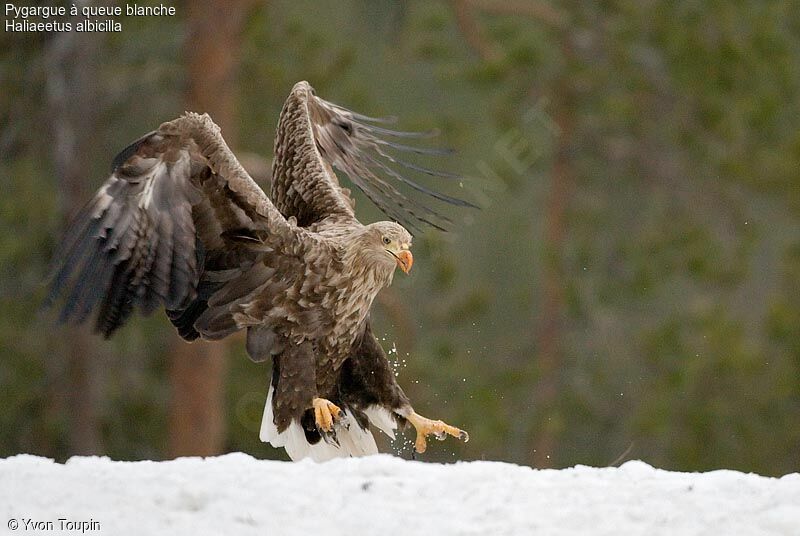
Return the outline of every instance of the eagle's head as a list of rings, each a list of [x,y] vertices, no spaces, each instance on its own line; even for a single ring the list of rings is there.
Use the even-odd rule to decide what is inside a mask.
[[[409,273],[413,264],[413,257],[410,250],[412,239],[411,234],[402,226],[394,222],[383,221],[368,225],[365,248],[369,250],[373,258],[390,270],[397,266],[405,273]]]

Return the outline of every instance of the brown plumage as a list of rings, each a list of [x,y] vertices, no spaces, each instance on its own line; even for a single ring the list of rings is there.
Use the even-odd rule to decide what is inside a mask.
[[[209,116],[187,113],[130,144],[113,162],[112,173],[70,229],[57,254],[49,302],[63,297],[62,320],[86,321],[95,310],[95,329],[108,338],[136,309],[146,314],[162,305],[183,339],[220,339],[244,328],[247,332],[247,351],[254,361],[274,360],[261,437],[276,446],[284,446],[293,459],[310,456],[316,459],[378,452],[368,428],[370,422],[390,433],[397,423],[408,421],[418,429],[417,451],[424,451],[427,434],[466,436],[461,430],[417,415],[395,380],[386,357],[370,328],[369,311],[376,294],[391,282],[396,268],[411,269],[411,233],[391,220],[363,226],[356,218],[350,192],[340,186],[332,167],[339,169],[391,218],[415,229],[427,224],[443,229],[448,220],[401,192],[392,182],[400,182],[442,201],[463,206],[469,203],[432,191],[397,172],[391,164],[430,174],[446,176],[397,159],[391,151],[406,150],[432,154],[438,151],[414,148],[381,138],[414,136],[375,125],[377,121],[319,99],[305,81],[294,86],[281,113],[276,140],[270,200],[240,165]]]

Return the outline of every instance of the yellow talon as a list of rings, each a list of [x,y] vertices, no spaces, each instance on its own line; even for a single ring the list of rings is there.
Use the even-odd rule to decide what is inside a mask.
[[[465,442],[469,441],[469,436],[467,432],[446,423],[440,420],[432,420],[424,417],[412,411],[406,418],[414,427],[417,433],[415,444],[415,449],[417,453],[421,453],[425,452],[427,445],[426,436],[433,435],[440,440],[444,440],[447,435],[461,439]]]
[[[333,425],[342,415],[342,411],[339,407],[328,400],[323,398],[314,398],[312,401],[312,405],[314,410],[315,420],[317,427],[322,430],[328,432],[332,431]]]

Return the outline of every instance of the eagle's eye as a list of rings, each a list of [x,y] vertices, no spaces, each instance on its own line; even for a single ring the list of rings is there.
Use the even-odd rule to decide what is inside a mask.
[[[383,244],[387,245],[391,243],[391,239],[389,237],[385,236],[382,237]]]

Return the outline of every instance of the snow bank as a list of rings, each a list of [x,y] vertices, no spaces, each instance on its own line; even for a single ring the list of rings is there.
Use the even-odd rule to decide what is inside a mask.
[[[241,453],[206,459],[186,458],[163,462],[117,462],[104,458],[76,457],[63,464],[25,454],[0,461],[0,533],[27,534],[81,534],[120,535],[392,535],[396,534],[529,535],[541,534],[650,535],[722,534],[727,535],[800,535],[800,473],[776,479],[729,471],[702,473],[675,473],[652,468],[643,462],[631,461],[618,468],[593,468],[581,466],[563,470],[537,470],[498,462],[475,462],[446,465],[411,462],[386,455],[357,459],[341,459],[322,464],[261,461]],[[70,528],[62,530],[61,518],[73,523]]]

